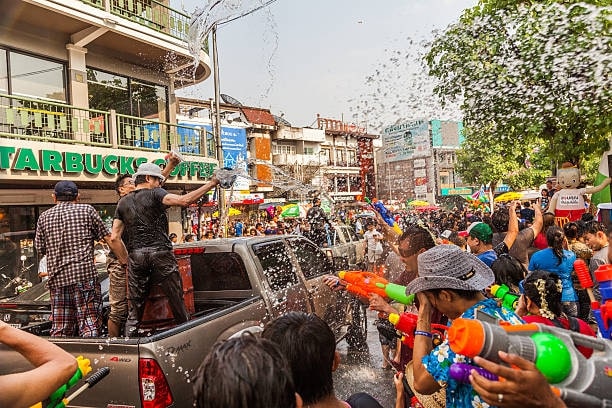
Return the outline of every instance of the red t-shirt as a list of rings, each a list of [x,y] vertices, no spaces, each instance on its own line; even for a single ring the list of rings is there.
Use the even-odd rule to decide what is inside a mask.
[[[556,326],[550,319],[543,317],[539,315],[528,315],[521,318],[527,323],[540,323],[545,324],[551,326]],[[580,319],[576,318],[579,324],[579,332],[582,334],[594,337],[597,337],[592,329],[587,323]],[[582,346],[575,346],[587,359],[592,355],[593,349]],[[557,319],[563,326],[566,329],[570,330],[570,324],[567,318],[562,317]]]
[[[545,249],[549,246],[548,245],[545,233],[541,232],[535,237],[535,238],[532,245],[540,250]]]

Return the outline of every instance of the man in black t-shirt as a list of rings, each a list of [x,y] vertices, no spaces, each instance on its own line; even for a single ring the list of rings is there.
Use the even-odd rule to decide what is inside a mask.
[[[168,221],[166,209],[171,206],[180,206],[185,207],[196,201],[219,183],[215,175],[210,181],[193,191],[184,195],[172,194],[160,187],[165,179],[159,166],[153,163],[142,163],[134,175],[135,190],[121,198],[116,209],[112,235],[120,237],[125,232],[127,236],[126,247],[129,255],[128,276],[128,297],[129,301],[128,316],[125,328],[125,336],[135,336],[143,314],[146,299],[152,284],[160,284],[167,297],[176,322],[180,324],[189,318],[183,301],[182,284],[176,259],[172,250],[172,243],[168,235]]]
[[[313,206],[308,210],[306,218],[310,226],[309,238],[319,246],[323,246],[327,239],[326,225],[330,225],[329,219],[322,208],[320,207],[321,203],[321,199],[317,197],[313,199]]]

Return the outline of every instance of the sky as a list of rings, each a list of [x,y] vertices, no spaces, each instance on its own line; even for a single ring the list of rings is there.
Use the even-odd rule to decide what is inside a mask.
[[[415,45],[433,37],[432,30],[440,30],[457,21],[462,11],[476,4],[476,0],[279,0],[264,9],[219,27],[217,34],[219,58],[220,90],[246,105],[267,108],[275,115],[282,116],[296,127],[314,126],[318,113],[323,117],[362,124],[370,122],[370,133],[380,133],[380,124],[416,118],[405,105],[399,105],[392,100],[405,92],[401,89],[410,81],[406,71],[419,70],[418,65],[409,60],[415,58]],[[179,95],[192,98],[208,99],[214,96],[212,75],[205,82],[178,91]],[[172,0],[171,5],[175,8],[190,13],[203,4],[201,0]],[[395,54],[403,56],[409,66],[387,63]],[[420,99],[419,88],[405,91],[411,98]],[[367,118],[368,112],[370,116],[388,114],[386,118]],[[369,104],[370,109],[364,109],[364,100]]]

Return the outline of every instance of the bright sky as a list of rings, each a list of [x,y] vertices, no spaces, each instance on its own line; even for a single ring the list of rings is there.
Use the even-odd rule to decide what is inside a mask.
[[[410,52],[410,39],[431,38],[432,29],[443,29],[449,24],[456,21],[463,10],[476,4],[476,0],[279,0],[265,9],[222,26],[217,31],[221,93],[230,95],[246,105],[268,108],[276,115],[283,115],[293,126],[311,126],[316,119],[317,112],[326,118],[343,119],[347,122],[364,120],[355,114],[355,99],[366,92],[366,77],[374,74],[389,58],[389,50]],[[179,92],[182,96],[205,99],[214,97],[212,76],[203,83]],[[197,6],[202,7],[203,0],[171,0],[171,6],[191,13]],[[370,129],[377,133],[381,129]]]

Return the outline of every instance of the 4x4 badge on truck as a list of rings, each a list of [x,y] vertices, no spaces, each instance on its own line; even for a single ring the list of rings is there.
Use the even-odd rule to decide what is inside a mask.
[[[10,321],[11,315],[9,314],[4,314],[3,317],[3,321],[7,322]]]

